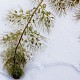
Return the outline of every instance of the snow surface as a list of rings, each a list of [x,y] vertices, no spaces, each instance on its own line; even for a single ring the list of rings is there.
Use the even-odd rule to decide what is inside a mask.
[[[47,48],[45,48],[43,52],[40,52],[34,56],[34,60],[33,58],[27,66],[26,65],[25,71],[25,75],[19,80],[80,80],[80,64],[79,66],[80,62],[80,45],[79,41],[80,41],[78,37],[79,37],[80,33],[80,23],[75,21],[73,16],[74,15],[69,12],[68,11],[68,15],[64,16],[66,17],[63,16],[59,18],[59,17],[56,18],[55,25],[53,29],[50,34],[46,36],[48,40],[47,41]],[[3,19],[7,13],[8,10],[13,9],[18,9],[20,6],[25,10],[32,8],[31,3],[30,4],[29,0],[0,0],[0,28],[1,26],[0,31],[0,35],[3,36],[2,34],[4,34],[12,29],[13,28],[7,27],[9,26],[4,24],[4,19]],[[9,77],[7,73],[5,72],[2,64],[2,60],[0,58],[0,79],[3,80],[14,80],[10,77]],[[3,48],[0,48],[0,52],[2,49]]]

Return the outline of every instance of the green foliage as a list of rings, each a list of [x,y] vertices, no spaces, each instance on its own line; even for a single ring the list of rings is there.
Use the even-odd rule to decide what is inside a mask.
[[[41,29],[44,31],[44,30],[47,31],[49,33],[51,29],[53,27],[53,23],[54,23],[54,15],[50,12],[49,11],[46,11],[46,4],[43,4],[38,9],[36,13],[37,15],[35,15],[36,16],[36,19],[35,22],[38,23],[36,24],[36,27],[37,25],[42,28]],[[37,16],[38,15],[38,16]]]
[[[68,3],[69,7],[73,7],[79,4],[80,4],[80,0],[70,0]]]
[[[39,49],[43,46],[43,43],[41,43],[45,41],[45,37],[40,34],[37,30],[33,30],[35,29],[31,26],[26,30],[26,34],[24,39],[23,42],[26,43],[27,49],[31,51],[31,50],[34,51],[38,50]]]
[[[14,25],[22,25],[23,26],[24,25],[26,20],[28,21],[30,17],[30,11],[27,11],[25,14],[21,8],[19,11],[13,10],[9,11],[8,15],[6,17],[6,21],[11,24]]]
[[[66,6],[67,8],[66,0],[51,0],[51,3],[53,7],[57,14],[58,12],[59,14],[59,15],[63,13],[65,14],[66,12]]]
[[[17,44],[17,40],[18,41],[21,34],[21,30],[17,30],[16,32],[10,32],[10,33],[3,36],[2,41],[4,44],[8,45],[13,44]]]
[[[4,62],[4,66],[7,70],[10,75],[14,78],[17,79],[21,77],[23,75],[24,71],[24,67],[27,62],[30,58],[30,55],[26,52],[25,47],[24,49],[22,45],[19,46],[16,54],[15,53],[15,46],[12,45],[11,47],[10,45],[6,51],[5,50],[3,55],[4,57],[3,58]],[[5,54],[5,55],[4,56],[4,54]]]
[[[56,13],[60,15],[65,14],[66,14],[66,13],[68,10],[73,8],[79,4],[80,4],[80,0],[50,0],[50,4],[52,5],[53,9],[53,11],[54,9]]]
[[[19,79],[24,73],[22,69],[20,68],[21,67],[16,65],[15,68],[13,65],[10,70],[11,76],[15,79]]]
[[[41,27],[43,31],[44,30],[48,32],[49,32],[53,24],[54,18],[53,14],[50,12],[46,11],[46,4],[42,4],[38,7],[37,11],[36,8],[34,8],[25,12],[23,9],[21,9],[18,11],[15,10],[9,11],[8,15],[6,17],[7,22],[8,22],[13,25],[19,25],[22,30],[23,26],[27,25],[30,19],[33,14],[31,13],[34,13],[35,9],[36,11],[34,15],[29,24],[30,25],[26,27],[32,26],[33,28],[38,27],[38,28]],[[41,25],[42,23],[43,25],[44,26]]]
[[[30,60],[31,56],[32,53],[37,50],[42,49],[43,46],[45,42],[46,38],[43,36],[41,34],[40,30],[44,31],[45,32],[49,33],[52,27],[53,27],[54,19],[55,19],[53,14],[49,11],[46,10],[46,4],[41,3],[45,0],[34,0],[38,2],[39,2],[38,6],[33,8],[33,9],[26,11],[25,11],[22,9],[18,10],[20,11],[14,10],[10,10],[6,17],[6,21],[13,26],[17,26],[19,27],[18,31],[17,28],[15,32],[11,32],[7,34],[2,37],[1,42],[5,44],[3,45],[6,45],[7,50],[4,50],[3,56],[4,66],[7,70],[8,72],[13,78],[18,79],[24,74],[24,67],[29,60]],[[78,0],[49,0],[55,12],[59,14],[59,15],[64,14],[66,14],[67,10],[71,9],[77,5],[79,5],[80,1]],[[76,12],[76,16],[75,16],[78,21],[80,18],[80,10]]]
[[[49,32],[52,26],[51,27],[54,17],[53,18],[51,12],[46,11],[46,4],[42,4],[43,0],[38,4],[38,6],[37,7],[32,9],[25,12],[24,11],[23,9],[18,10],[20,11],[14,10],[9,11],[8,16],[7,14],[6,19],[8,23],[8,24],[12,24],[14,26],[19,26],[19,30],[14,31],[16,32],[11,32],[7,34],[2,37],[1,42],[4,43],[4,46],[5,44],[7,49],[4,51],[3,56],[4,66],[8,72],[13,78],[18,79],[24,74],[24,67],[26,63],[30,60],[31,56],[31,55],[33,52],[34,51],[41,49],[43,46],[44,41],[45,43],[45,37],[41,35],[40,31],[38,31],[39,27],[39,26],[43,28],[48,32]],[[41,25],[42,23],[43,25],[43,26]]]

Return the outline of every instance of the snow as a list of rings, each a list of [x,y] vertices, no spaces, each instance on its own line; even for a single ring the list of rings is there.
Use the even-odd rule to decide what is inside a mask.
[[[79,74],[73,69],[69,67],[67,67],[60,65],[62,66],[56,66],[58,67],[54,66],[55,67],[51,66],[53,67],[48,67],[44,69],[41,71],[37,70],[37,71],[34,69],[30,72],[28,78],[26,78],[28,80],[33,80],[31,79],[36,80],[79,80],[80,78]],[[25,77],[24,76],[24,80],[25,80]],[[26,74],[26,76],[27,76],[27,75]],[[36,76],[35,77],[35,75],[36,75]]]
[[[25,71],[25,75],[19,80],[80,80],[80,64],[79,66],[80,62],[80,45],[79,41],[80,41],[78,37],[79,37],[80,33],[80,23],[75,21],[73,16],[74,15],[69,12],[68,11],[68,15],[64,16],[66,17],[63,16],[59,18],[60,17],[57,17],[55,22],[54,27],[50,34],[46,36],[47,38],[47,48],[45,48],[43,52],[40,52],[34,56],[34,60],[33,58],[27,66],[26,65]],[[5,16],[8,10],[13,9],[18,9],[20,5],[24,10],[29,9],[33,6],[30,6],[31,2],[30,4],[29,0],[0,0],[0,28],[1,26],[0,31],[0,35],[4,34],[6,32],[11,30],[10,27],[8,29],[8,25],[5,25],[3,19]],[[0,60],[0,76],[1,80],[13,80],[12,78],[7,75],[7,74],[4,70],[1,59]],[[1,48],[0,51],[2,50]]]

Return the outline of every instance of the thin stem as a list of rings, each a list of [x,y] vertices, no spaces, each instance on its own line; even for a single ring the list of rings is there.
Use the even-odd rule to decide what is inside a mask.
[[[15,49],[14,60],[14,64],[15,62],[15,57],[17,50],[22,38],[24,33],[31,21],[34,15],[38,9],[40,5],[41,5],[44,0],[41,0],[41,1],[35,9],[30,18],[25,28],[24,28],[19,40],[19,41]]]

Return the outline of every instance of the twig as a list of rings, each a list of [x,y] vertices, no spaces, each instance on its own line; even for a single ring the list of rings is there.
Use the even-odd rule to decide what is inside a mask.
[[[44,0],[41,0],[41,1],[35,9],[30,18],[28,22],[21,35],[18,43],[15,49],[14,60],[14,64],[15,62],[15,58],[17,50],[22,38],[24,33],[31,21],[35,13]]]

